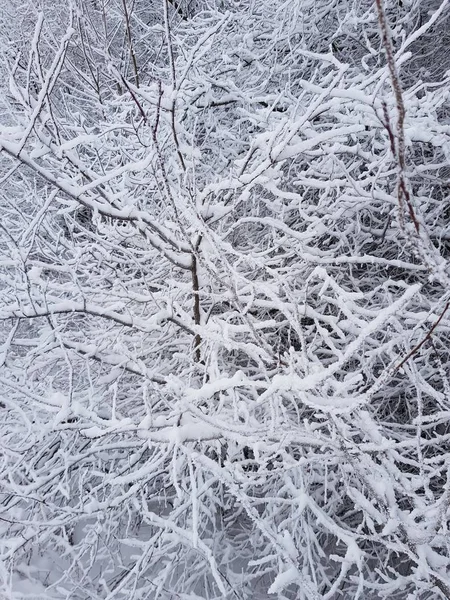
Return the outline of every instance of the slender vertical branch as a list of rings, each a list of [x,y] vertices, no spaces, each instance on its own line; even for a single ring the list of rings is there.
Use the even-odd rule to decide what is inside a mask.
[[[126,0],[122,0],[124,12],[126,28],[129,45],[131,58],[133,66],[135,77],[136,86],[139,87],[139,74],[136,55],[134,49],[131,28],[130,17],[126,3]]]
[[[397,142],[394,149],[393,138],[393,133],[388,120],[385,124],[388,132],[398,165],[397,188],[400,216],[400,226],[404,229],[403,214],[405,205],[406,205],[409,215],[413,223],[417,234],[419,234],[420,226],[412,204],[411,196],[407,185],[406,174],[406,156],[404,126],[406,111],[404,103],[401,83],[395,60],[391,34],[383,4],[383,0],[375,0],[379,25],[381,33],[382,45],[385,52],[392,86],[396,102],[397,114],[396,132]]]
[[[201,314],[200,297],[199,295],[200,289],[198,273],[198,262],[196,254],[201,243],[202,237],[200,236],[195,247],[195,250],[192,255],[192,263],[191,270],[192,276],[193,298],[194,302],[193,311],[195,324],[199,326],[201,323]],[[196,333],[194,340],[194,354],[196,362],[200,362],[201,356],[200,348],[201,344],[201,337],[199,333]]]
[[[171,39],[171,33],[168,9],[168,0],[163,0],[164,19],[166,39],[172,83],[174,94],[177,89],[177,83],[173,47]],[[171,116],[171,125],[173,138],[176,148],[178,157],[183,171],[186,171],[186,166],[184,158],[181,152],[178,137],[176,130],[175,114],[176,110],[176,96],[174,95],[172,99]]]
[[[171,41],[171,35],[169,18],[168,9],[168,0],[163,0],[164,22],[165,28],[166,40],[168,52],[169,62],[171,73],[172,81],[174,89],[176,88],[176,76],[174,58],[173,49]]]

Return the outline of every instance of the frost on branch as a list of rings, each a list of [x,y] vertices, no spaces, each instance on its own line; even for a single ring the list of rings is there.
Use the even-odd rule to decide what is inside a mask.
[[[450,138],[448,55],[436,41],[448,37],[449,2],[328,3],[309,0],[248,2],[118,1],[43,4],[43,11],[9,0],[0,27],[3,54],[0,105],[0,332],[1,501],[0,540],[2,594],[9,598],[100,599],[219,599],[450,598],[448,538],[450,431],[449,335],[450,327],[448,202]]]

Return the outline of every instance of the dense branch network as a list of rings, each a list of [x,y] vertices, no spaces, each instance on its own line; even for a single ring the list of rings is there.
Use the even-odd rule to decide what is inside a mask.
[[[448,1],[331,3],[308,0],[252,2],[82,2],[64,15],[64,3],[46,6],[39,15],[11,0],[4,12],[18,11],[21,27],[0,26],[5,58],[0,100],[0,333],[0,456],[0,549],[2,593],[15,600],[30,594],[43,599],[219,599],[450,598],[448,538],[450,431],[448,209],[450,119],[445,52],[429,57],[429,39],[447,35]]]

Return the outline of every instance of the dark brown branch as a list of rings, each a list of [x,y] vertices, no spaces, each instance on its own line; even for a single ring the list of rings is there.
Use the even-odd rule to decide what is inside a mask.
[[[440,316],[439,317],[419,344],[416,345],[402,360],[394,369],[394,372],[398,370],[413,356],[414,356],[427,341],[430,340],[433,333],[440,323],[445,314],[450,306],[450,299],[446,304]]]
[[[198,263],[195,253],[192,253],[192,265],[191,269],[192,277],[193,297],[194,303],[193,309],[194,317],[194,322],[198,327],[201,323],[201,312],[199,292]],[[199,333],[197,333],[194,338],[194,350],[196,362],[200,362],[201,356],[200,348],[201,344],[201,337]],[[198,250],[201,240],[200,236],[195,249]]]
[[[396,158],[398,165],[398,175],[397,188],[400,216],[400,226],[403,222],[403,217],[404,205],[406,205],[408,212],[417,234],[419,234],[420,226],[412,204],[411,194],[408,189],[405,172],[406,168],[406,156],[404,126],[406,111],[403,98],[402,88],[395,60],[392,40],[386,16],[383,5],[383,0],[375,0],[381,34],[383,48],[385,52],[392,86],[395,98],[397,111],[397,124],[396,128],[397,144],[395,145],[393,140],[394,136],[387,115],[387,109],[385,111],[385,126],[388,132],[393,153]]]
[[[130,49],[130,53],[133,65],[133,68],[135,76],[136,87],[139,87],[139,75],[137,61],[134,49],[131,30],[130,15],[129,17],[128,9],[126,4],[126,0],[122,0],[124,12],[126,27],[128,40]]]

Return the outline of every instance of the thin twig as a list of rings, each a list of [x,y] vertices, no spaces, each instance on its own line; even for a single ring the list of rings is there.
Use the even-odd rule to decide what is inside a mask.
[[[420,349],[431,337],[433,333],[440,323],[445,314],[450,306],[450,299],[446,304],[440,316],[439,317],[419,344],[416,345],[402,360],[394,369],[394,372],[400,369],[411,357],[417,353]]]
[[[136,87],[140,88],[139,87],[139,74],[136,56],[134,49],[131,30],[131,26],[129,12],[126,4],[126,0],[122,0],[123,7],[128,40],[130,49],[130,53],[133,65],[133,68],[135,76]]]
[[[383,108],[385,112],[385,126],[388,132],[390,140],[391,148],[398,164],[397,189],[398,199],[400,214],[400,226],[404,229],[403,218],[404,206],[406,205],[408,212],[417,234],[419,234],[420,226],[412,204],[411,196],[407,185],[406,174],[406,158],[404,126],[406,111],[404,103],[401,83],[395,60],[392,38],[383,5],[383,0],[375,0],[382,40],[382,45],[385,52],[392,86],[395,98],[397,111],[397,118],[396,131],[397,143],[394,145],[394,137],[387,114],[387,109]]]

